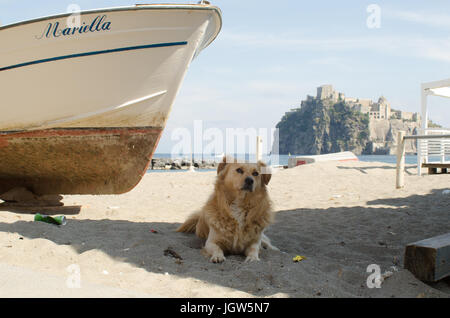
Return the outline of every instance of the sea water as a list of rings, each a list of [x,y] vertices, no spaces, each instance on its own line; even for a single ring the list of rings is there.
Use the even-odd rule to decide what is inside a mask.
[[[362,155],[357,156],[360,161],[367,162],[379,162],[383,163],[396,164],[396,160],[397,160],[395,155]],[[272,157],[268,156],[263,156],[263,161],[268,162],[275,165],[288,165],[289,155],[279,155],[277,159],[278,162],[271,162]],[[219,162],[223,159],[219,156],[200,154],[196,154],[193,158],[193,160],[198,161],[214,161]],[[180,155],[172,158],[172,155],[167,153],[158,153],[153,155],[154,159],[162,158],[183,159],[190,160],[190,156],[186,156]],[[405,155],[405,164],[417,164],[417,155]],[[149,169],[148,172],[186,172],[186,170],[167,170],[163,169],[159,170],[158,169],[154,170]],[[238,155],[237,157],[244,160],[249,161],[254,161],[255,156],[249,155]],[[196,169],[196,171],[212,171],[216,169]],[[291,155],[293,157],[297,155]]]

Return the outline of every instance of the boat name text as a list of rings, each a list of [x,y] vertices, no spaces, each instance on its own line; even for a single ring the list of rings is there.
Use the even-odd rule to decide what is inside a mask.
[[[36,37],[36,39],[49,38],[57,38],[63,36],[67,36],[92,32],[111,31],[111,22],[107,21],[107,15],[97,16],[90,24],[83,21],[79,27],[67,27],[63,29],[58,22],[48,24],[41,35]]]

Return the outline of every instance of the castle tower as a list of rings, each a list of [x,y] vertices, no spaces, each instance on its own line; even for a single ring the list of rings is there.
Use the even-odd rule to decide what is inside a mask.
[[[381,96],[378,100],[380,115],[384,115],[385,120],[386,119],[390,119],[391,115],[391,108],[390,104],[384,96]]]
[[[333,98],[334,94],[335,96],[336,94],[333,89],[332,85],[323,85],[318,87],[317,88],[317,99],[322,100],[329,98]]]

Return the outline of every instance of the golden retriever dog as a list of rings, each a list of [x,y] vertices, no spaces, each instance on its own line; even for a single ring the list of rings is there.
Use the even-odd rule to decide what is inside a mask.
[[[255,163],[239,163],[235,159],[225,158],[219,165],[217,171],[217,177],[213,193],[201,211],[193,214],[177,229],[178,232],[195,233],[199,237],[207,240],[203,250],[213,263],[217,263],[225,261],[225,254],[245,254],[246,262],[259,260],[259,252],[261,245],[266,248],[278,250],[263,233],[264,229],[274,220],[266,185],[270,182],[271,176],[265,163],[261,162]]]

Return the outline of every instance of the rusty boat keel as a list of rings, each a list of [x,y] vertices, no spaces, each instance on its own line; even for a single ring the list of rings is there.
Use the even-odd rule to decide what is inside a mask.
[[[0,132],[0,196],[16,188],[24,188],[38,196],[64,194],[121,194],[129,191],[137,185],[145,173],[162,132],[162,128],[146,127],[134,127],[130,128],[67,128],[12,132]]]

